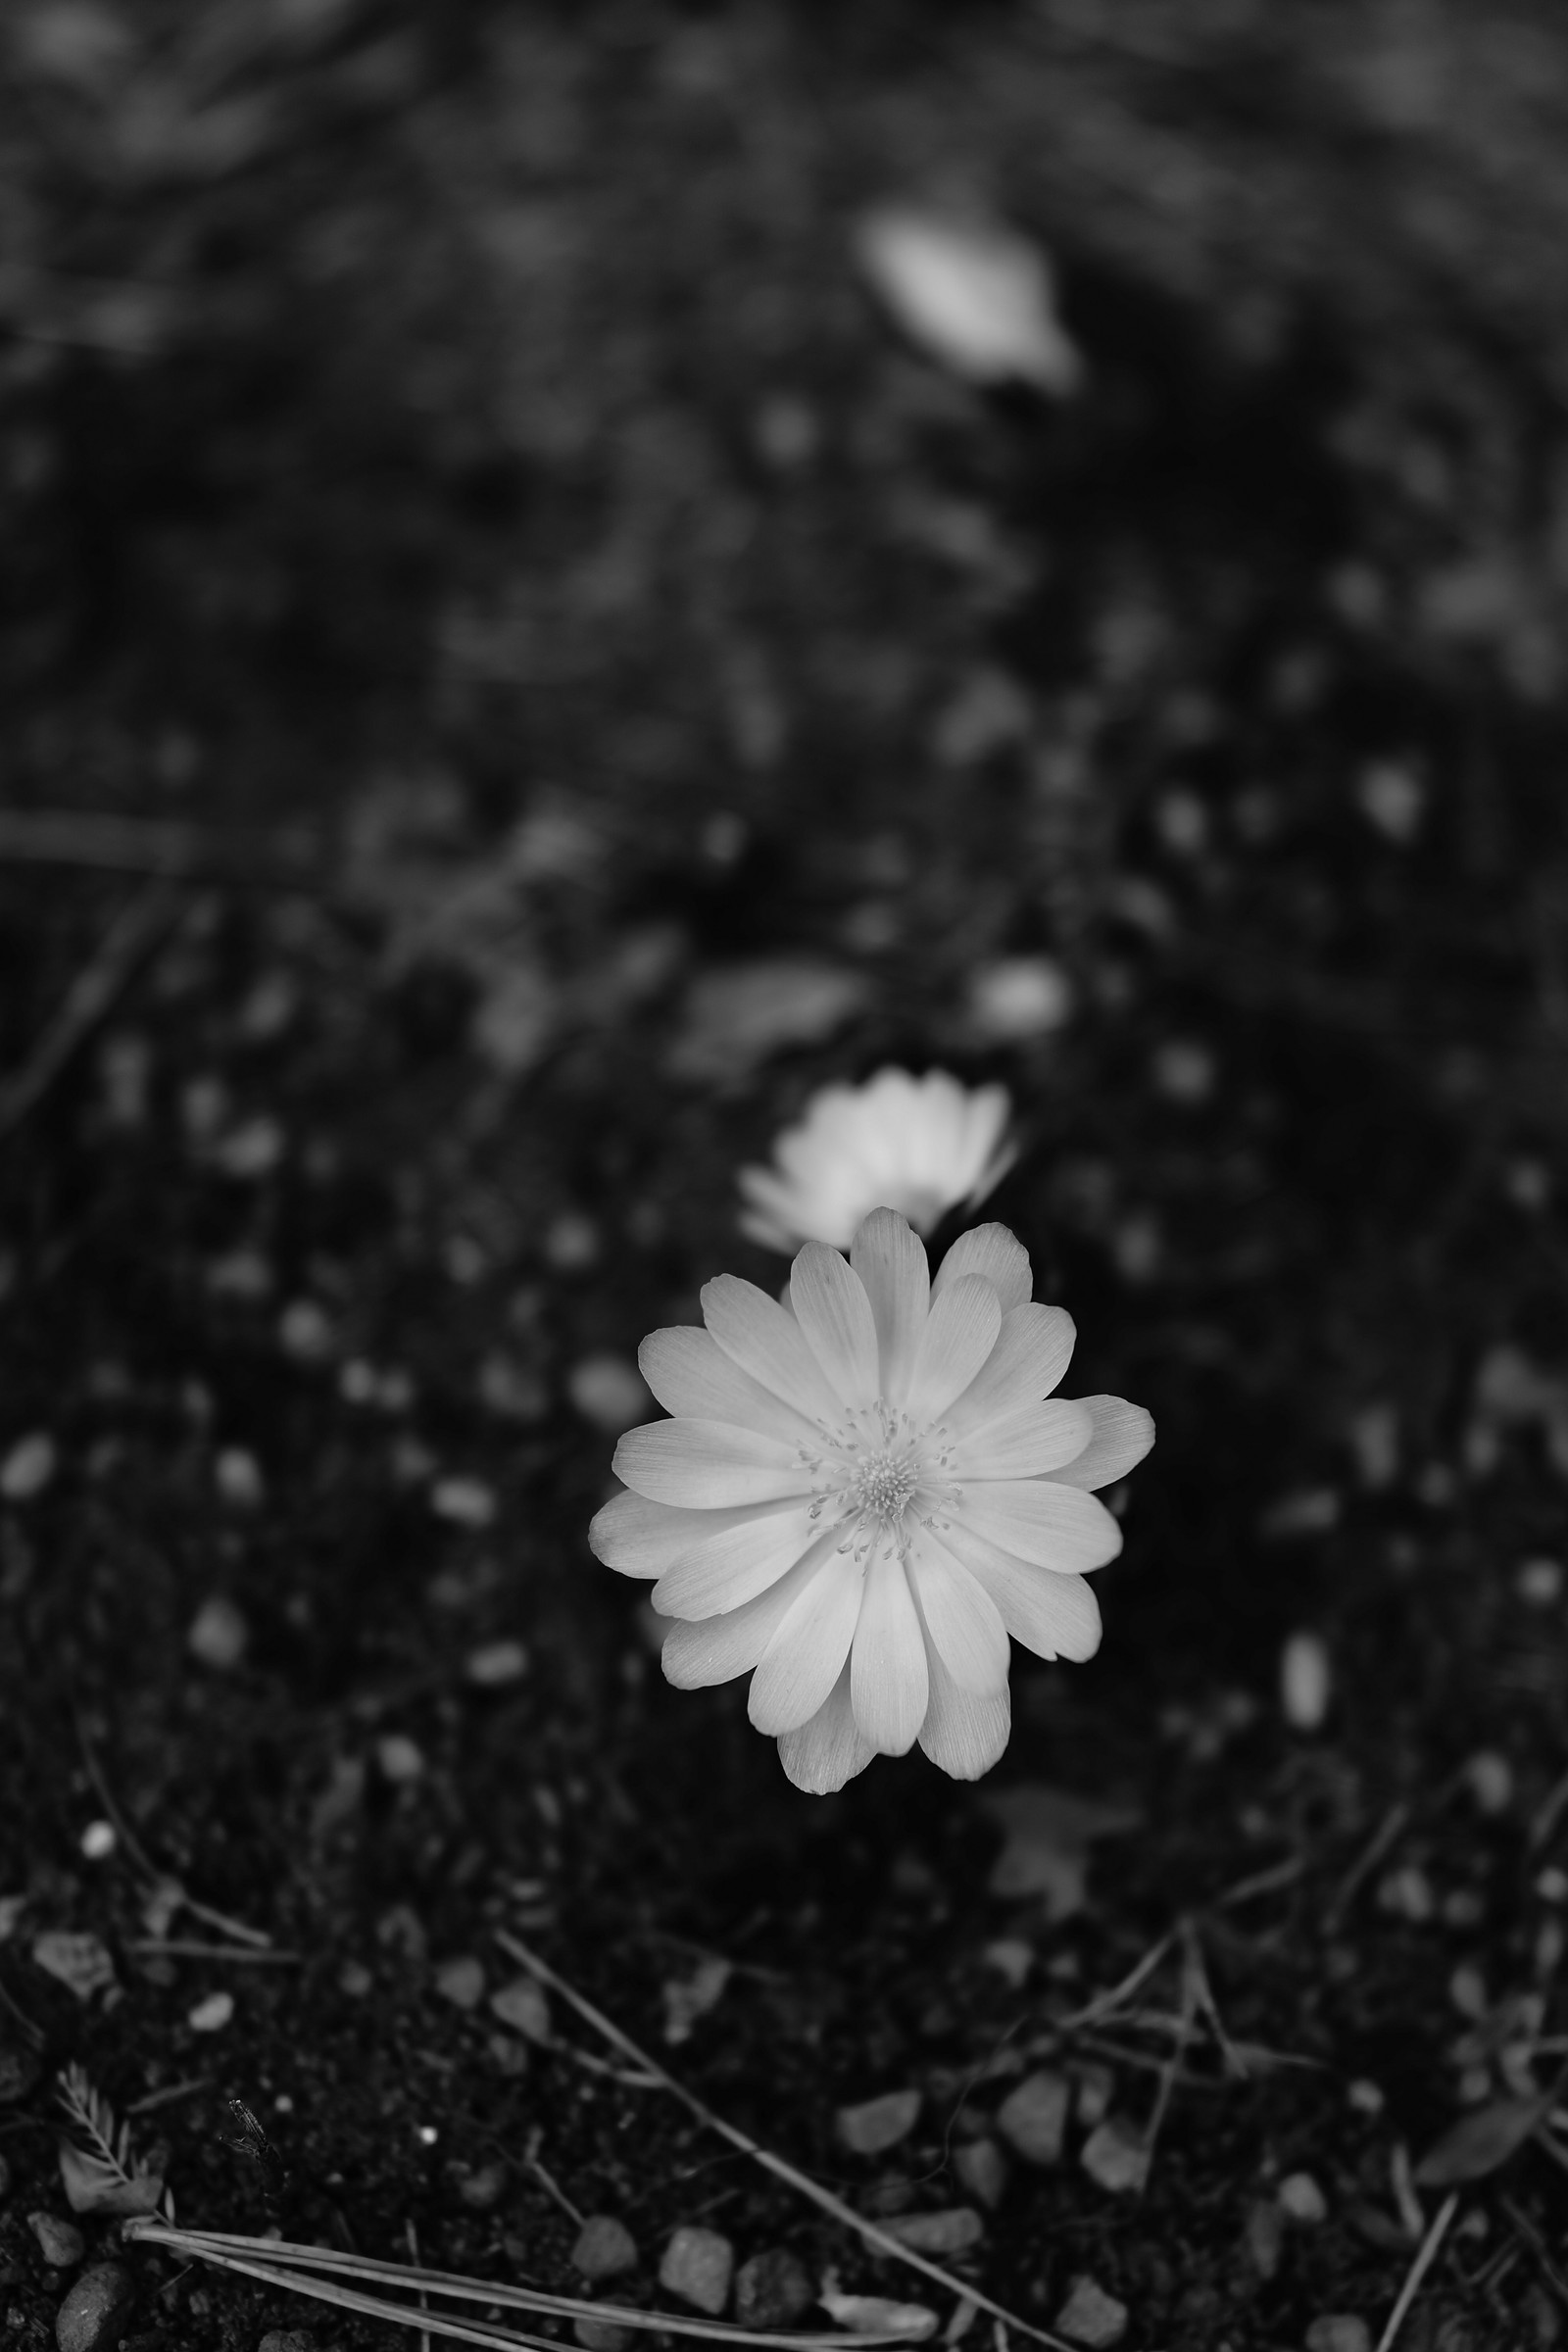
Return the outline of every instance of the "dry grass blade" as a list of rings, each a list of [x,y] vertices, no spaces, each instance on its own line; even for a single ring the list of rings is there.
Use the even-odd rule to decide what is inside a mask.
[[[90,961],[81,969],[22,1069],[0,1088],[0,1137],[17,1128],[47,1093],[58,1076],[109,1011],[172,918],[178,901],[169,884],[155,881],[123,907],[105,935]]]
[[[951,2273],[906,2246],[831,2192],[721,2118],[691,2092],[518,1938],[498,1928],[496,1940],[543,1984],[556,1991],[612,2045],[636,2066],[659,2080],[696,2118],[825,2212],[859,2235],[879,2253],[911,2268],[959,2299],[972,2302],[1002,2324],[1057,2352],[1072,2352],[1062,2339],[1023,2320]]]
[[[1460,2201],[1457,2192],[1452,2192],[1439,2210],[1413,2261],[1396,2304],[1377,2346],[1377,2352],[1391,2352],[1399,2330],[1426,2275],[1435,2259]]]
[[[559,2352],[555,2339],[535,2337],[515,2329],[459,2321],[430,2307],[431,2296],[526,2312],[541,2317],[587,2320],[766,2352],[839,2352],[848,2339],[836,2333],[767,2333],[699,2317],[596,2302],[318,2247],[235,2233],[184,2230],[157,2223],[128,2223],[124,2234],[324,2300],[392,2320],[411,2328],[489,2344],[544,2344]],[[347,2303],[344,2279],[357,2279],[396,2288],[420,2298],[410,2306],[363,2296]],[[895,2345],[907,2339],[896,2331],[855,2335],[856,2346]]]

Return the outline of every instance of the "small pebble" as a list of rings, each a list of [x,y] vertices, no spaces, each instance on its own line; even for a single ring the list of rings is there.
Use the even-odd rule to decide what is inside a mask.
[[[1372,2352],[1372,2336],[1367,2324],[1356,2315],[1324,2315],[1313,2321],[1306,2330],[1305,2341],[1306,2352]]]
[[[1150,2167],[1150,2151],[1143,2133],[1122,2118],[1110,2116],[1099,2124],[1083,2145],[1080,2160],[1084,2169],[1099,2186],[1112,2194],[1139,2194],[1146,2184]]]
[[[1011,1990],[1021,1989],[1034,1964],[1035,1954],[1033,1946],[1020,1937],[1002,1937],[989,1942],[982,1948],[981,1957],[984,1963],[1001,1975]]]
[[[836,2121],[839,2137],[845,2146],[856,2154],[876,2155],[897,2144],[911,2132],[920,2110],[921,2094],[916,2089],[889,2092],[871,2100],[839,2108]]]
[[[371,1971],[359,1961],[350,1960],[344,1962],[338,1973],[337,1981],[339,1989],[351,1998],[362,1998],[368,1994],[373,1987],[374,1980]]]
[[[337,1338],[334,1326],[323,1307],[315,1299],[304,1298],[291,1301],[283,1310],[277,1326],[278,1342],[285,1354],[292,1360],[303,1365],[315,1365],[326,1362],[337,1350]]]
[[[1115,2086],[1115,2077],[1108,2067],[1091,2062],[1082,2065],[1077,2071],[1077,2085],[1075,2107],[1078,2122],[1086,2131],[1094,2129],[1109,2111]]]
[[[1073,1007],[1071,985],[1060,966],[1045,956],[1017,956],[998,960],[976,970],[970,983],[968,1011],[971,1024],[980,1035],[994,1043],[1018,1042],[1054,1034],[1070,1019]]]
[[[1525,1560],[1515,1574],[1515,1589],[1519,1598],[1529,1606],[1544,1609],[1554,1606],[1561,1598],[1564,1579],[1561,1563],[1551,1557],[1540,1556]],[[0,1491],[4,1491],[4,1474],[0,1472]]]
[[[1018,2083],[1000,2108],[996,2118],[997,2130],[1020,2157],[1037,2166],[1052,2166],[1060,2160],[1070,2102],[1070,2086],[1063,2076],[1042,2069]]]
[[[213,1164],[224,1175],[236,1182],[255,1182],[271,1173],[281,1161],[286,1144],[283,1130],[276,1121],[264,1115],[252,1119],[233,1129],[215,1146],[212,1154]]]
[[[1379,2085],[1367,2079],[1357,2078],[1350,2082],[1348,2091],[1348,2102],[1355,2111],[1369,2117],[1380,2115],[1386,2104],[1385,2095]]]
[[[929,2213],[903,2215],[882,2223],[886,2233],[912,2251],[930,2257],[945,2257],[959,2254],[975,2246],[984,2234],[984,2225],[980,2215],[970,2207],[956,2207]]]
[[[75,2281],[59,2306],[54,2327],[59,2352],[110,2352],[122,2336],[123,2317],[135,2291],[129,2271],[119,2263],[109,2263],[93,2266]]]
[[[586,2219],[571,2250],[569,2260],[580,2275],[592,2282],[599,2282],[623,2274],[635,2268],[638,2262],[638,2250],[631,2234],[619,2220],[612,2216],[596,2215]]]
[[[504,2162],[497,2160],[465,2174],[459,2180],[459,2193],[464,2203],[476,2211],[490,2211],[500,2204],[506,2192],[508,2181],[508,2168]]]
[[[923,2342],[936,2332],[940,2324],[938,2315],[926,2306],[897,2302],[878,2296],[842,2293],[830,2280],[825,2282],[817,2299],[833,2320],[854,2333],[887,2332],[910,2342]]]
[[[29,2214],[28,2221],[46,2265],[58,2269],[73,2268],[81,2261],[85,2252],[85,2241],[82,2231],[73,2224],[42,2211]]]
[[[470,2011],[477,2007],[484,1994],[485,1981],[483,1966],[477,1958],[466,1955],[446,1961],[436,1971],[435,1987],[443,1997],[461,2010]]]
[[[632,2331],[618,2323],[579,2317],[572,2324],[573,2337],[588,2352],[626,2352],[632,2341]]]
[[[1332,1693],[1332,1671],[1327,1647],[1319,1635],[1301,1631],[1289,1638],[1281,1654],[1280,1681],[1281,1706],[1290,1728],[1306,1733],[1318,1731],[1327,1717]]]
[[[96,1861],[108,1858],[116,1849],[118,1838],[113,1823],[103,1819],[96,1819],[85,1826],[79,1840],[79,1849],[85,1859]]]
[[[1152,1066],[1152,1074],[1155,1090],[1167,1101],[1190,1108],[1207,1101],[1214,1091],[1216,1080],[1216,1067],[1213,1055],[1206,1047],[1194,1041],[1170,1040],[1156,1050]]]
[[[1508,1758],[1495,1750],[1481,1750],[1470,1757],[1463,1769],[1464,1778],[1478,1810],[1488,1816],[1497,1816],[1507,1811],[1514,1793],[1514,1777]]]
[[[573,1407],[585,1420],[608,1435],[616,1436],[650,1418],[655,1408],[653,1396],[635,1364],[628,1359],[606,1351],[585,1357],[572,1366],[566,1377],[566,1392]]]
[[[315,2352],[316,2337],[311,2330],[303,2328],[284,2329],[279,2328],[267,2331],[259,2340],[256,2352]]]
[[[187,1632],[186,1646],[191,1655],[201,1664],[216,1672],[229,1672],[240,1666],[249,1644],[249,1626],[239,1607],[225,1596],[216,1594],[203,1601]]]
[[[1327,2220],[1328,2206],[1323,2191],[1313,2177],[1304,2171],[1289,2174],[1280,2183],[1277,2192],[1277,2202],[1282,2213],[1295,2225],[1314,2228]]]
[[[574,1273],[589,1270],[597,1263],[601,1253],[601,1243],[598,1230],[592,1219],[578,1212],[565,1211],[556,1217],[547,1229],[543,1241],[543,1254],[546,1264],[556,1273]]]
[[[453,1525],[478,1530],[492,1526],[497,1514],[497,1501],[493,1489],[476,1478],[454,1476],[438,1480],[430,1492],[430,1506],[435,1515]]]
[[[537,1982],[529,1977],[520,1977],[493,1992],[490,2002],[491,2012],[506,2026],[528,2040],[544,2045],[551,2041],[551,2020],[547,1996]]]
[[[735,2276],[735,2318],[741,2327],[756,2330],[772,2330],[786,2327],[804,2315],[815,2300],[815,2287],[804,2265],[793,2252],[779,2248],[754,2255],[741,2265]]]
[[[994,2139],[984,2137],[958,2147],[953,2155],[954,2171],[961,2186],[988,2209],[995,2209],[1002,2201],[1010,2176],[1006,2157]]]
[[[658,2273],[662,2286],[710,2316],[719,2316],[727,2304],[734,2269],[734,2250],[729,2240],[718,2232],[702,2227],[684,2226],[675,2230],[668,2241]]]
[[[1054,2328],[1071,2341],[1090,2348],[1090,2352],[1104,2352],[1121,2341],[1129,2323],[1128,2307],[1086,2275],[1074,2278],[1067,2298],[1055,2317]]]
[[[187,2023],[192,2031],[205,2034],[217,2033],[226,2028],[233,2018],[235,2006],[233,1995],[225,1990],[217,1990],[202,1999],[188,2012]]]
[[[502,1640],[479,1646],[468,1654],[465,1669],[467,1681],[477,1689],[503,1689],[522,1679],[527,1670],[528,1658],[524,1644],[514,1640]]]
[[[16,1442],[0,1462],[0,1497],[13,1503],[33,1500],[51,1482],[57,1469],[58,1455],[54,1440],[44,1432],[33,1432]]]
[[[424,1776],[425,1762],[422,1752],[415,1740],[403,1734],[387,1734],[377,1740],[375,1750],[377,1764],[383,1777],[394,1786],[411,1786]]]
[[[239,1509],[256,1509],[265,1498],[266,1488],[264,1475],[255,1456],[243,1447],[226,1447],[218,1452],[214,1466],[215,1484],[220,1499],[231,1507]]]

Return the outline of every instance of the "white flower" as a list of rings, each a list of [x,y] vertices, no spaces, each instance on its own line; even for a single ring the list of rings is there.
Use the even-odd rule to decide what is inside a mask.
[[[753,1674],[748,1710],[757,1729],[778,1737],[785,1772],[803,1789],[834,1790],[879,1752],[902,1754],[915,1741],[954,1778],[976,1779],[1001,1756],[1009,1733],[1008,1636],[1044,1657],[1088,1658],[1100,1644],[1100,1612],[1084,1575],[1119,1552],[1120,1528],[1090,1491],[1122,1477],[1153,1443],[1149,1413],[1118,1398],[1050,1399],[1071,1356],[1075,1326],[1061,1308],[1032,1302],[1029,1257],[1004,1226],[984,1224],[956,1241],[932,1283],[923,1246],[903,1216],[879,1206],[855,1233],[849,1261],[825,1244],[808,1244],[794,1260],[786,1306],[738,1277],[718,1276],[701,1295],[706,1326],[659,1330],[644,1341],[638,1360],[653,1392],[675,1418],[627,1433],[613,1462],[627,1488],[596,1515],[589,1540],[599,1559],[625,1574],[655,1580],[654,1608],[677,1620],[662,1648],[665,1677],[685,1689]]]
[[[954,1205],[978,1205],[1004,1176],[1016,1153],[1004,1138],[1011,1107],[1006,1089],[995,1084],[970,1092],[945,1071],[933,1070],[920,1080],[890,1066],[860,1086],[832,1085],[814,1095],[802,1121],[775,1139],[775,1168],[747,1167],[737,1179],[748,1203],[738,1221],[749,1238],[788,1252],[807,1240],[847,1250],[858,1228],[874,1207],[892,1206],[924,1234]]]

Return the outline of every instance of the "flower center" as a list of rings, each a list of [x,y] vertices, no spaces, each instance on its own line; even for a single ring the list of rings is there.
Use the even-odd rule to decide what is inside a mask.
[[[872,1514],[890,1527],[900,1520],[918,1484],[922,1466],[919,1449],[911,1444],[899,1450],[886,1446],[867,1456],[859,1465],[850,1486],[850,1498],[855,1509]]]

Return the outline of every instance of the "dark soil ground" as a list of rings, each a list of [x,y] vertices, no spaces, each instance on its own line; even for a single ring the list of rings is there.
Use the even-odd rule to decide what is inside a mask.
[[[1129,2307],[1129,2347],[1298,2346],[1326,2314],[1383,2325],[1444,2194],[1409,2171],[1466,2109],[1550,2092],[1563,2052],[1568,1237],[1562,1203],[1568,969],[1566,721],[1568,39],[1554,11],[1447,5],[669,8],[77,0],[10,15],[0,88],[1,1056],[12,1077],[0,1145],[0,2312],[17,2352],[49,2341],[61,2289],[26,2217],[63,2213],[53,2078],[74,2061],[166,2156],[183,2221],[326,2241],[570,2288],[571,2205],[627,2223],[648,2300],[668,2231],[697,2222],[874,2293],[930,2292],[699,2130],[670,2099],[588,2067],[604,2051],[558,2000],[556,2047],[528,2046],[490,2008],[515,1932],[731,2120],[876,2214],[967,2202],[951,2165],[1030,2065],[1067,2072],[1080,2102],[1057,2164],[1015,2167],[964,2273],[1043,2327],[1085,2274]],[[780,1279],[734,1228],[733,1179],[815,1086],[894,1059],[1006,1080],[1029,1146],[994,1202],[1082,1334],[1071,1389],[1127,1393],[1156,1414],[1090,1666],[1015,1665],[1012,1746],[978,1789],[883,1760],[832,1800],[795,1793],[731,1688],[671,1692],[638,1593],[586,1552],[638,1342],[720,1268]],[[1090,380],[1066,406],[963,391],[899,342],[855,279],[850,223],[872,197],[958,190],[994,202],[1053,250]],[[1408,2352],[1554,2343],[1568,2323],[1565,2159],[1548,2127],[1469,2183],[1399,2337]],[[364,2324],[138,2251],[134,2346],[245,2347],[282,2324],[351,2346]],[[764,955],[857,975],[862,1012],[795,1046],[715,1031],[712,975]],[[1240,2067],[1199,2017],[1138,2197],[1081,2160],[1096,2113],[1149,2122],[1197,1950]],[[977,964],[1045,953],[1071,978],[1073,1019],[1031,1044],[989,1043],[964,1007]],[[1047,1788],[1123,1810],[1076,1888],[1073,1840],[1027,1836],[1001,1879],[999,1793]],[[845,2152],[835,2110],[903,2087],[925,2094],[914,2133],[878,2160]],[[1283,1644],[1304,1632],[1332,1668],[1322,1727],[1293,1728],[1280,1699]],[[114,1977],[82,1998],[35,1957],[56,1931],[100,1937]],[[671,2046],[669,1991],[714,1954],[734,1964],[717,2001]],[[1186,1917],[1196,1924],[1119,2011],[1058,2032]],[[157,1873],[274,1941],[269,1962],[151,1890]],[[276,2141],[285,2187],[222,2144],[236,2096]],[[58,1068],[33,1062],[74,989],[113,971]],[[1309,2175],[1323,2218],[1282,2220],[1280,2182]]]

